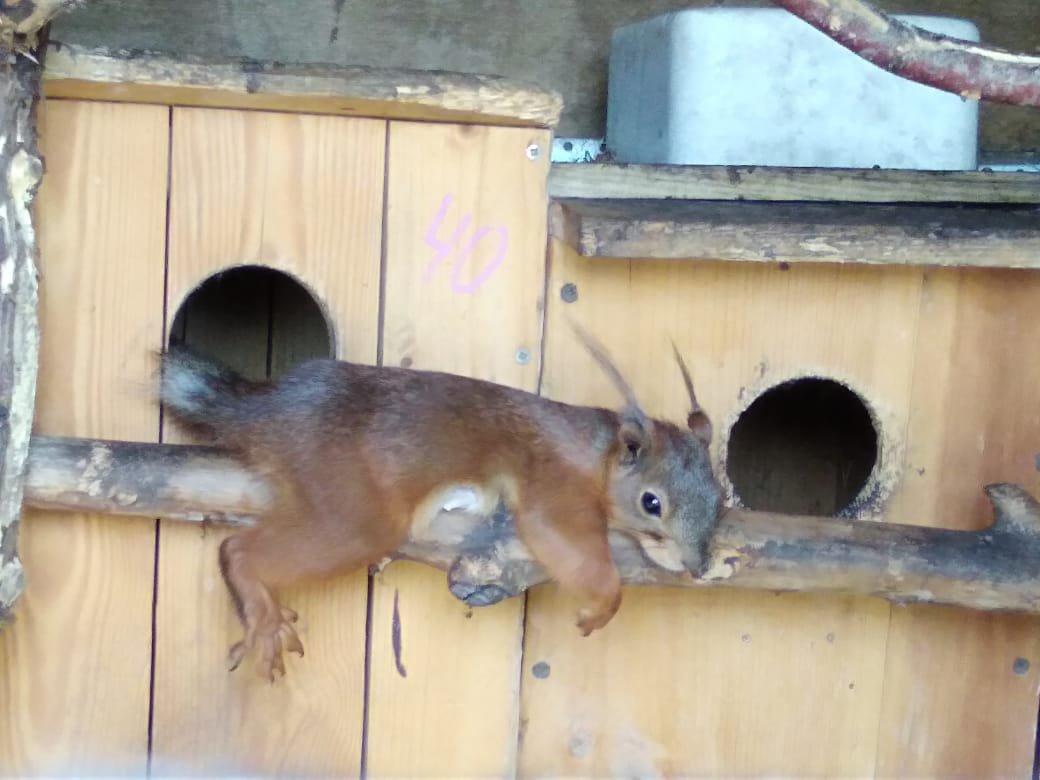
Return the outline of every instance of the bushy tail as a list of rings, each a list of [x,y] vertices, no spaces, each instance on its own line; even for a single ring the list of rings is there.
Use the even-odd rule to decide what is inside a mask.
[[[195,432],[216,438],[220,443],[233,444],[236,431],[246,425],[254,417],[250,412],[250,400],[263,385],[244,378],[229,368],[198,354],[183,346],[175,346],[161,357],[161,377],[158,396],[165,408],[181,425]]]

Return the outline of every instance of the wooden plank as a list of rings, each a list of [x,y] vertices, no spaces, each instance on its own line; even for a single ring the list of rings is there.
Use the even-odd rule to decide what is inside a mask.
[[[397,68],[319,65],[290,65],[273,62],[205,60],[150,53],[86,49],[57,43],[50,45],[45,62],[44,91],[47,96],[191,106],[251,109],[433,121],[466,122],[494,125],[552,127],[558,123],[563,101],[556,92],[497,76]]]
[[[1040,208],[1032,206],[999,208],[959,206],[889,206],[854,204],[701,203],[694,201],[583,201],[565,200],[552,203],[552,235],[573,245],[582,256],[632,259],[655,258],[772,263],[823,263],[1030,268],[1040,266]]]
[[[549,132],[392,123],[390,133],[383,362],[459,373],[533,390],[537,386],[546,232],[545,207]],[[393,563],[374,581],[369,712],[368,772],[375,777],[453,776],[509,776],[515,765],[522,599],[514,599],[471,613],[448,593],[444,575],[416,565]],[[527,151],[533,142],[542,153],[530,160]],[[400,658],[394,654],[395,630],[400,636]]]
[[[626,588],[619,613],[603,632],[582,640],[572,624],[572,607],[553,586],[530,591],[522,695],[521,775],[528,776],[692,776],[704,775],[861,776],[873,774],[889,609],[876,600]],[[899,473],[902,465],[898,445],[906,425],[921,271],[834,265],[780,269],[749,264],[591,261],[552,241],[544,393],[560,400],[617,405],[617,394],[582,354],[565,321],[573,318],[604,341],[650,413],[679,421],[686,412],[686,395],[669,350],[673,338],[691,369],[699,398],[716,425],[713,453],[724,478],[724,441],[739,412],[764,389],[794,376],[823,375],[847,382],[875,405],[884,446],[879,473]],[[534,666],[544,661],[552,674],[539,679]]]
[[[575,605],[552,586],[529,601],[524,668],[520,777],[731,777],[754,776],[819,777],[862,777],[872,775],[874,739],[879,701],[887,608],[871,601],[838,601],[818,596],[764,597],[760,594],[734,593],[721,602],[710,593],[690,593],[678,600],[669,590],[631,589],[625,592],[626,605],[608,634],[575,640],[571,617]]]
[[[385,129],[381,120],[174,108],[167,310],[170,318],[190,291],[212,272],[237,265],[260,264],[291,274],[316,296],[332,327],[337,356],[370,363],[376,362]],[[307,656],[288,660],[288,676],[272,688],[246,665],[231,675],[223,667],[227,648],[242,635],[217,568],[217,546],[226,533],[163,522],[161,534],[157,628],[153,765],[160,771],[356,774],[360,766],[363,707],[367,577],[365,572],[280,593],[300,615],[298,627]],[[182,434],[167,428],[167,440],[178,440]]]
[[[1040,276],[1021,271],[942,270],[925,276],[915,367],[906,466],[901,489],[893,499],[890,515],[895,521],[924,522],[926,517],[950,527],[979,527],[990,515],[969,486],[991,480],[1016,480],[1035,489],[1040,420],[1036,399],[1040,368],[1035,361],[1023,359],[1040,339],[1040,323],[1034,315],[1040,305]],[[928,610],[915,607],[893,611],[879,743],[879,774],[886,777],[930,776],[1029,777],[1032,771],[1037,717],[1037,691],[1040,681],[1040,625],[1035,618],[980,615],[954,609]]]
[[[36,432],[156,441],[159,415],[146,390],[155,367],[148,354],[161,343],[169,110],[159,107],[49,101],[41,105],[42,147],[47,166],[38,201],[41,277],[41,353]],[[29,511],[22,538],[28,588],[11,630],[0,636],[0,774],[123,773],[144,774],[147,760],[154,544],[154,523],[97,516],[69,516]]]
[[[553,164],[549,184],[550,197],[561,199],[679,200],[766,201],[843,201],[873,203],[1040,203],[1040,175],[1022,172],[960,171],[931,171],[733,166],[654,165],[609,163]]]

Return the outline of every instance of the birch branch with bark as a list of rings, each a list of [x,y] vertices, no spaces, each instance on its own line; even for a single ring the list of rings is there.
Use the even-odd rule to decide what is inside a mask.
[[[774,0],[775,4],[789,11],[854,53],[890,73],[970,99],[1028,106],[1040,106],[1040,57],[1015,53],[930,32],[891,17],[862,0]]]

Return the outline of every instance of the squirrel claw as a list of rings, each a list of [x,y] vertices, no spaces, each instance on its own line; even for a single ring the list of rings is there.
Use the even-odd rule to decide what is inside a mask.
[[[228,652],[227,663],[229,672],[238,668],[245,657],[253,648],[259,646],[259,656],[256,667],[256,674],[274,684],[278,678],[286,675],[283,653],[288,652],[295,653],[301,657],[304,655],[304,647],[291,623],[298,621],[297,612],[284,607],[278,607],[277,618],[257,620],[248,627],[244,638],[232,645]]]
[[[228,671],[232,672],[236,670],[245,656],[247,648],[244,640],[240,640],[230,647],[227,658]]]

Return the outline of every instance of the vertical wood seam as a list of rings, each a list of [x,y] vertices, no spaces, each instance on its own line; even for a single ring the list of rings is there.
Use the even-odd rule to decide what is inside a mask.
[[[529,603],[528,594],[526,590],[522,596],[520,623],[520,647],[516,701],[515,750],[511,776],[515,779],[518,775],[524,726],[522,719],[525,676],[524,672],[527,652],[527,627]],[[547,228],[545,240],[545,256],[543,266],[543,295],[540,316],[539,355],[539,364],[535,390],[537,395],[542,396],[547,352],[547,340],[550,302],[551,252],[552,234]],[[546,223],[548,226],[548,213]]]
[[[384,126],[382,206],[381,212],[379,284],[377,310],[376,347],[376,365],[383,366],[383,353],[384,345],[387,254],[388,192],[389,188],[390,142],[390,121],[385,121]],[[371,662],[373,647],[372,637],[373,631],[373,610],[375,594],[373,575],[370,570],[367,580],[365,636],[365,657],[362,696],[363,706],[359,778],[366,778],[368,771],[369,714],[371,683]]]
[[[376,364],[382,367],[385,338],[386,289],[388,245],[387,234],[389,200],[390,148],[390,141],[391,121],[384,122],[383,173],[382,202],[381,219],[379,285],[377,311],[377,331]]]
[[[878,699],[877,726],[875,732],[875,746],[872,776],[876,778],[878,774],[878,770],[881,759],[881,748],[882,730],[885,714],[885,700],[889,667],[889,655],[892,631],[892,619],[893,605],[887,605],[888,615],[885,628],[884,654],[881,673],[880,690]]]
[[[539,350],[539,363],[535,389],[536,394],[541,395],[546,359],[546,336],[548,328],[548,317],[551,252],[551,232],[546,229],[545,254],[543,266],[543,284],[542,303],[540,315]],[[548,203],[547,205],[546,223],[548,226]]]
[[[1032,772],[1031,777],[1036,780],[1040,777],[1040,694],[1037,697],[1037,722],[1034,731],[1034,754]]]
[[[153,571],[151,611],[148,708],[146,750],[146,775],[150,777],[152,772],[152,761],[154,726],[157,646],[158,595],[161,534],[161,518],[154,519]],[[161,331],[159,335],[159,350],[164,351],[166,343],[166,335],[169,324],[169,303],[168,298],[169,268],[170,225],[172,182],[173,148],[173,107],[169,106],[168,110],[166,154],[167,158],[163,263],[163,271]],[[158,403],[157,426],[157,440],[162,444],[164,432],[164,407]]]

